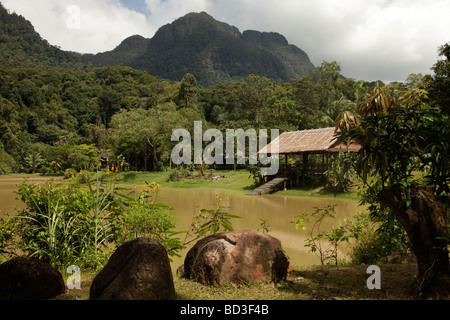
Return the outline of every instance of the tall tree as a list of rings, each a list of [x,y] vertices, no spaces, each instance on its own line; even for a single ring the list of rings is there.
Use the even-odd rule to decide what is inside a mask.
[[[238,90],[239,102],[241,103],[241,107],[245,110],[251,111],[254,120],[256,125],[260,124],[261,118],[260,111],[265,107],[268,102],[269,98],[272,97],[275,86],[274,82],[268,78],[254,75],[249,75],[239,88]]]
[[[445,58],[438,61],[432,68],[435,74],[430,83],[428,90],[433,104],[437,105],[441,110],[444,115],[450,116],[450,42],[445,44],[439,48],[439,55]]]
[[[445,295],[450,294],[449,263],[449,230],[446,223],[448,213],[450,173],[450,125],[449,120],[427,107],[421,100],[421,92],[409,92],[406,97],[397,102],[380,88],[372,89],[372,95],[361,105],[360,112],[362,118],[360,127],[350,131],[350,136],[362,138],[363,145],[356,168],[361,175],[365,184],[372,189],[380,203],[390,209],[405,230],[418,262],[418,277],[419,291],[422,297]],[[412,172],[420,170],[425,173],[422,181],[415,178]]]
[[[197,81],[194,75],[187,73],[183,78],[181,82],[180,89],[178,95],[178,99],[180,106],[188,108],[198,109],[197,100],[197,96],[198,90],[197,85]]]

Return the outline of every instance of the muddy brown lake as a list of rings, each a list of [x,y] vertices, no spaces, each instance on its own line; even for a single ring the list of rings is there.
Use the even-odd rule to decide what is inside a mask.
[[[326,220],[322,225],[322,230],[330,230],[343,224],[345,219],[353,216],[363,210],[358,205],[358,201],[342,199],[295,196],[284,196],[273,194],[258,196],[248,196],[242,191],[225,190],[206,188],[163,188],[158,193],[157,202],[166,204],[174,208],[174,213],[178,220],[177,230],[189,230],[194,214],[199,214],[201,209],[215,209],[218,202],[217,196],[222,199],[223,210],[227,213],[240,216],[240,219],[230,219],[235,230],[259,229],[263,221],[269,230],[268,234],[280,240],[284,250],[293,266],[305,266],[321,264],[319,258],[313,253],[309,252],[309,248],[304,246],[307,235],[306,231],[298,230],[290,222],[296,215],[307,212],[313,212],[314,207],[324,207],[328,205],[336,205],[336,215],[335,219]],[[0,176],[0,211],[14,214],[16,206],[22,206],[15,193],[16,185],[23,181],[24,176]],[[190,247],[180,253],[181,257],[173,257],[172,267],[176,268],[183,264],[185,254]],[[44,184],[50,178],[38,176],[28,177],[30,183]],[[342,246],[342,250],[337,256],[341,259],[346,257],[346,246]],[[56,180],[61,180],[61,178],[52,178]],[[184,235],[180,235],[183,240]]]

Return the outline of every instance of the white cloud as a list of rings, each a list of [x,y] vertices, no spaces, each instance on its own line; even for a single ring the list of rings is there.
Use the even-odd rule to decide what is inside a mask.
[[[84,0],[41,0],[37,1],[21,0],[2,0],[3,5],[8,9],[23,16],[32,23],[38,33],[51,44],[60,46],[61,49],[85,53],[96,53],[114,49],[122,41],[131,35],[138,34],[145,36],[152,36],[156,30],[147,24],[146,15],[127,9],[117,0],[98,0],[94,1]],[[79,8],[79,19],[76,11],[68,11],[68,8]],[[79,21],[79,28],[75,22]]]
[[[437,48],[450,40],[448,32],[450,28],[450,2],[446,0],[342,0],[338,1],[328,0],[282,0],[278,1],[262,0],[229,0],[225,2],[216,0],[212,7],[214,16],[233,24],[241,29],[253,29],[263,31],[274,31],[285,35],[290,43],[296,45],[306,51],[315,65],[319,65],[324,60],[330,61],[335,60],[341,64],[344,75],[358,79],[394,81],[402,81],[411,73],[430,73],[429,69],[437,60]]]

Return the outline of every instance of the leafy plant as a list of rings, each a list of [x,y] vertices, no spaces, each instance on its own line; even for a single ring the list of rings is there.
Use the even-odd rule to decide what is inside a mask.
[[[14,218],[12,218],[7,214],[1,211],[0,210],[0,215],[6,214],[7,218],[8,219],[2,218],[0,218],[0,258],[5,257],[12,255],[13,254],[7,250],[11,246],[14,235],[14,231],[15,227],[14,222]]]
[[[201,209],[199,214],[195,215],[189,231],[192,233],[187,235],[186,239],[193,234],[193,237],[195,238],[185,243],[187,244],[200,238],[211,235],[221,232],[233,231],[234,229],[230,220],[233,218],[238,219],[242,218],[240,216],[227,213],[223,211],[222,199],[217,196],[218,202],[215,209]]]
[[[185,248],[184,244],[177,236],[185,231],[179,232],[175,231],[177,219],[173,212],[173,208],[164,204],[156,203],[156,197],[152,197],[152,191],[158,192],[151,187],[146,189],[143,188],[138,197],[131,205],[130,209],[124,216],[124,224],[127,234],[127,238],[148,237],[158,240],[165,248],[169,256],[179,256],[177,252]]]
[[[332,162],[331,169],[325,172],[328,179],[327,189],[331,191],[340,192],[347,192],[353,182],[353,175],[352,164],[354,159],[354,155],[349,152],[344,152],[341,148],[339,152],[337,158]]]
[[[368,213],[359,213],[355,216],[346,220],[347,228],[348,231],[355,240],[351,245],[350,255],[353,263],[358,264],[377,264],[379,261],[395,252],[405,255],[407,252],[409,247],[406,242],[405,236],[400,227],[397,223],[390,228],[386,228],[386,225],[373,220],[375,219]]]
[[[331,219],[335,219],[335,209],[336,205],[329,205],[324,208],[314,207],[315,210],[311,213],[303,213],[294,217],[294,219],[290,222],[295,225],[296,229],[301,229],[307,232],[308,235],[305,246],[310,248],[310,252],[315,253],[319,258],[322,265],[323,265],[329,261],[338,264],[338,246],[344,241],[348,241],[349,239],[346,228],[343,226],[327,231],[322,231],[321,228],[322,224],[327,218]]]
[[[26,207],[17,214],[16,234],[21,238],[17,246],[29,254],[40,258],[58,268],[77,263],[81,265],[87,261],[94,262],[93,268],[103,262],[99,259],[101,250],[120,237],[122,230],[119,217],[126,208],[126,199],[118,193],[119,188],[112,184],[104,184],[98,179],[94,185],[86,179],[86,187],[81,187],[77,179],[71,179],[66,183],[56,184],[52,181],[48,181],[45,187],[29,184],[25,181],[18,186],[18,193]]]
[[[262,184],[265,182],[266,176],[262,175],[261,172],[261,164],[259,163],[257,164],[252,164],[248,165],[247,169],[249,172],[250,173],[249,178],[253,178],[255,188],[257,186],[263,185]]]
[[[172,171],[169,176],[169,181],[179,181],[186,178],[190,177],[192,175],[192,171],[189,170],[189,169],[182,166],[177,169],[173,170]]]
[[[268,225],[266,220],[262,219],[260,219],[260,224],[257,230],[258,231],[264,233],[268,233],[269,231],[269,225]]]

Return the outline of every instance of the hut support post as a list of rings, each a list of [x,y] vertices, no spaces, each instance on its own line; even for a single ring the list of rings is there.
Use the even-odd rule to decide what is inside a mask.
[[[304,186],[305,180],[305,171],[307,170],[308,164],[308,155],[307,153],[303,153],[302,156],[303,156],[303,160],[302,177],[302,186]]]
[[[288,167],[288,154],[285,154],[285,158],[284,173],[284,179],[285,177],[284,184],[284,191],[286,191],[287,190],[286,179],[288,176],[288,171],[287,173]]]

